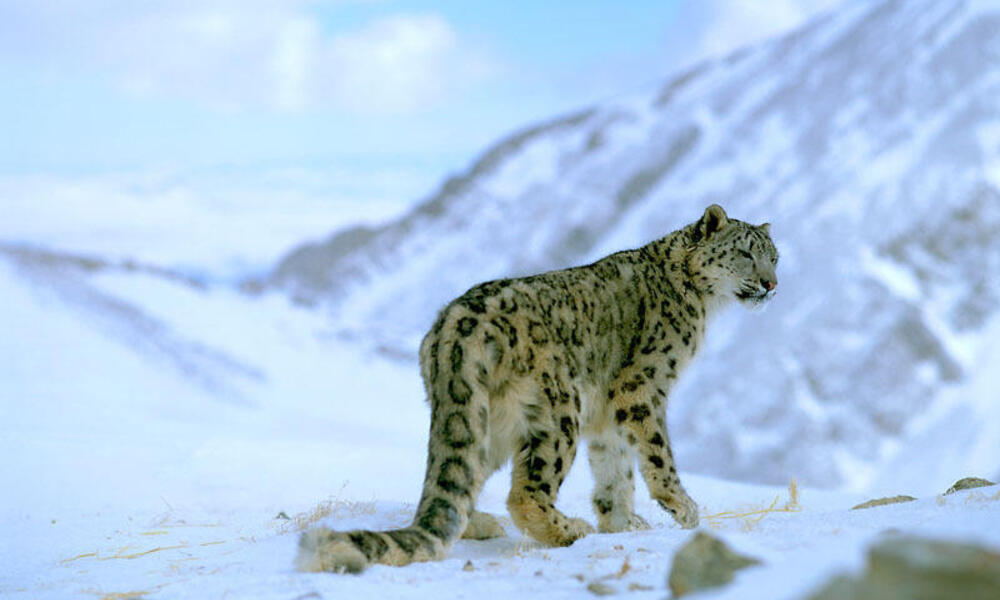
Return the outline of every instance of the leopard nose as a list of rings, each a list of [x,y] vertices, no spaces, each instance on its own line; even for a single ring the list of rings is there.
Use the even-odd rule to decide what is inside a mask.
[[[761,278],[761,284],[765,289],[765,290],[769,292],[775,289],[777,285],[776,280],[766,279],[768,278]]]

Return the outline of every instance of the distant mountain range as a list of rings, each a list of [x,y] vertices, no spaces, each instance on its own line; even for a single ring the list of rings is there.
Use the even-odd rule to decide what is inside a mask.
[[[854,2],[790,34],[684,72],[656,90],[627,96],[520,131],[487,150],[466,172],[450,179],[411,213],[382,227],[349,229],[291,251],[261,285],[329,311],[344,334],[410,357],[439,306],[477,282],[583,263],[615,250],[640,245],[697,218],[707,204],[720,203],[737,219],[770,223],[782,255],[779,295],[766,313],[749,315],[735,308],[713,323],[704,353],[675,391],[670,416],[680,467],[727,477],[783,484],[793,477],[816,486],[859,485],[883,478],[896,484],[942,486],[963,475],[1000,476],[1000,391],[1000,363],[1000,271],[1000,7],[984,2],[897,1]],[[933,434],[955,420],[963,425]]]

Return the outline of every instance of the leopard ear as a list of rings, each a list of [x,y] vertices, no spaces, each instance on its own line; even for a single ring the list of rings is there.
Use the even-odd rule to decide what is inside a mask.
[[[771,224],[769,223],[765,223],[761,225],[760,224],[759,229],[769,236],[770,234],[770,228]]]
[[[708,238],[716,232],[725,228],[728,224],[728,218],[723,208],[717,204],[713,204],[706,209],[699,223],[699,228],[704,238]]]

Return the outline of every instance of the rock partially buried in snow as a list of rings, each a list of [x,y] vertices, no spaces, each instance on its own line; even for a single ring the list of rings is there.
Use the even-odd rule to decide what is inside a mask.
[[[602,596],[607,596],[617,594],[616,590],[610,586],[601,582],[592,582],[587,587],[588,591],[595,595]]]
[[[982,478],[974,477],[965,477],[955,482],[944,494],[947,495],[962,490],[996,485],[996,483]]]
[[[906,495],[896,495],[898,496],[887,497],[870,500],[852,507],[852,510],[864,509],[891,504],[915,501],[916,498]]]
[[[721,540],[709,534],[699,531],[694,535],[692,539],[679,549],[675,555],[668,579],[668,586],[676,598],[698,590],[717,587],[727,584],[733,580],[734,574],[737,570],[762,563],[758,559],[736,553]]]
[[[1000,554],[984,547],[971,544],[935,541],[911,537],[883,541],[870,549],[866,570],[859,578],[836,576],[807,600],[901,600],[943,598],[960,598],[964,600],[995,600],[1000,597]]]

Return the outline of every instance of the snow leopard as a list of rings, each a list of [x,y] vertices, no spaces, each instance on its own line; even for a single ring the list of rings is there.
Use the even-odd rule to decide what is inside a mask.
[[[431,415],[425,481],[412,525],[397,530],[339,532],[320,527],[303,533],[296,562],[298,570],[359,573],[371,564],[399,565],[442,559],[457,538],[485,539],[506,534],[496,517],[476,510],[477,496],[489,476],[511,461],[512,478],[507,507],[514,524],[526,535],[550,546],[567,546],[596,529],[585,520],[565,515],[555,507],[557,495],[581,444],[586,442],[595,485],[592,497],[598,532],[617,532],[649,528],[648,522],[634,511],[635,463],[652,497],[684,529],[699,524],[699,509],[680,482],[667,431],[666,406],[671,387],[702,345],[709,316],[732,301],[759,308],[776,294],[778,252],[771,238],[769,224],[754,225],[728,217],[722,206],[710,205],[697,221],[639,248],[618,252],[589,265],[478,284],[444,307],[419,347],[420,367]]]

